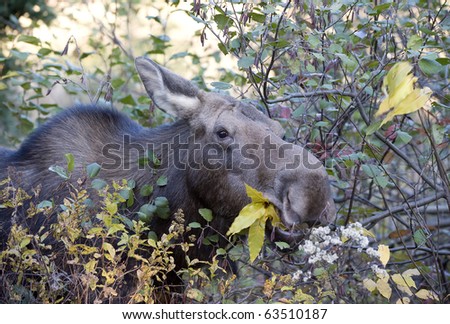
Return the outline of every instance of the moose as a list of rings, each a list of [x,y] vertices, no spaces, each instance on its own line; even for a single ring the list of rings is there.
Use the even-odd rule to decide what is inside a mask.
[[[60,185],[65,182],[73,183],[86,176],[86,166],[96,162],[101,168],[97,177],[110,182],[125,179],[134,180],[136,200],[128,210],[135,217],[139,206],[156,197],[167,197],[171,216],[181,208],[188,222],[205,222],[199,214],[199,209],[209,208],[214,216],[210,225],[225,237],[227,231],[240,210],[251,201],[246,194],[245,183],[260,191],[275,207],[284,226],[273,229],[275,235],[293,243],[298,239],[298,227],[303,224],[327,224],[333,221],[336,213],[327,174],[320,161],[304,148],[285,141],[283,129],[279,123],[249,104],[225,95],[201,90],[194,84],[145,57],[138,57],[135,61],[136,68],[144,87],[153,103],[160,109],[176,118],[176,122],[153,128],[143,127],[119,111],[95,105],[81,105],[61,112],[39,127],[15,150],[0,148],[0,181],[7,178],[8,184],[30,193],[39,187],[39,199],[53,201],[57,207],[69,193],[70,186]],[[0,209],[0,246],[5,247],[12,224],[26,225],[33,233],[55,221],[56,215],[38,215],[31,219],[26,216],[26,206]],[[66,166],[66,153],[72,154],[75,164],[69,179],[64,179],[48,169],[54,165]],[[171,224],[171,218],[153,217],[149,227],[158,234],[164,233]],[[162,176],[168,181],[165,185],[155,186],[151,196],[140,196],[139,189],[148,184],[153,184]],[[198,243],[189,253],[204,259],[212,253]],[[148,152],[160,162],[157,168],[149,162],[142,164],[142,156],[149,156]]]

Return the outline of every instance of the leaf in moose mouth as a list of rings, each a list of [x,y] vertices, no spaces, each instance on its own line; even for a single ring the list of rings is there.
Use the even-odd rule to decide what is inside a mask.
[[[260,252],[264,243],[265,225],[268,219],[269,219],[274,227],[278,226],[281,222],[274,206],[268,199],[263,196],[263,194],[250,186],[245,184],[248,197],[251,198],[251,202],[243,208],[235,219],[227,233],[228,236],[234,235],[247,228],[249,228],[248,235],[248,240],[250,256],[250,261],[252,262],[256,259]]]

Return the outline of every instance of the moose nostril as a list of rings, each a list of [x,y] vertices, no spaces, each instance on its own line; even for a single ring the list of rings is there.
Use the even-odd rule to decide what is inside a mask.
[[[290,227],[294,227],[302,222],[302,216],[304,212],[303,209],[304,202],[303,202],[301,197],[296,195],[296,191],[291,188],[289,188],[283,196],[282,200],[283,204],[283,208],[281,217],[283,222],[285,226]]]

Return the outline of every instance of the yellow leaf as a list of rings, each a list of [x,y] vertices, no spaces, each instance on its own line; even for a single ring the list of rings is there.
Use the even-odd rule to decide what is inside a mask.
[[[249,229],[248,240],[249,249],[250,255],[250,262],[253,262],[258,256],[262,248],[264,242],[265,230],[265,225],[267,218],[265,217],[260,219],[259,219],[252,224]]]
[[[405,286],[401,286],[397,285],[397,289],[401,292],[405,293],[406,295],[411,296],[413,295],[413,293],[410,288]]]
[[[112,245],[110,243],[104,242],[102,246],[103,249],[106,250],[111,257],[111,260],[114,259],[115,255],[116,255],[116,251]],[[109,259],[107,256],[106,257]]]
[[[411,277],[411,276],[415,276],[420,275],[420,272],[416,269],[410,269],[405,271],[401,274],[402,275],[398,274],[392,276],[393,281],[398,285],[406,287],[413,287],[417,289],[416,285],[414,281]]]
[[[403,298],[398,299],[396,303],[397,304],[410,304],[410,298],[406,297],[401,297]]]
[[[431,89],[427,88],[422,89],[418,88],[414,89],[414,85],[417,80],[410,72],[412,71],[412,65],[407,62],[401,62],[394,65],[383,80],[382,90],[385,95],[384,99],[381,103],[378,110],[374,116],[378,116],[388,112],[381,124],[382,125],[391,120],[394,116],[406,114],[414,112],[422,108],[429,99],[432,93]]]
[[[250,256],[250,261],[253,262],[259,254],[263,246],[265,233],[265,225],[268,219],[269,219],[274,227],[282,226],[281,220],[273,204],[260,192],[245,183],[247,195],[251,198],[251,203],[245,206],[240,212],[231,225],[227,233],[228,236],[236,234],[249,227],[248,240]]]
[[[415,283],[411,278],[412,277],[405,276],[398,274],[394,274],[393,276],[392,274],[392,279],[398,286],[407,287],[412,287],[416,288]]]
[[[378,248],[378,252],[380,256],[380,260],[384,267],[385,266],[386,266],[390,258],[390,251],[388,246],[384,245],[379,245]]]
[[[230,228],[227,233],[228,236],[238,233],[244,229],[249,227],[257,220],[264,216],[265,212],[265,203],[250,203],[243,208],[233,222]]]
[[[110,215],[115,215],[117,213],[118,209],[117,203],[112,202],[112,203],[107,204],[106,207],[106,208]]]
[[[106,285],[110,285],[115,282],[115,276],[114,271],[108,271],[108,272],[104,269],[102,269],[102,276],[105,277],[105,283]]]
[[[372,292],[377,288],[377,284],[371,279],[367,279],[367,278],[363,280],[363,284],[365,288],[369,290],[371,292]]]
[[[84,267],[87,273],[93,273],[95,270],[95,268],[97,264],[97,260],[93,259],[92,258],[89,262],[84,265]]]
[[[276,227],[282,227],[283,225],[280,218],[277,213],[275,208],[271,203],[266,209],[266,213],[265,215],[270,219],[273,226]]]
[[[381,272],[377,272],[376,275],[380,280],[387,282],[389,281],[390,275],[385,271],[379,271]]]
[[[416,111],[423,107],[425,103],[429,100],[432,92],[428,87],[423,89],[416,89],[412,92],[408,94],[408,96],[389,112],[383,121],[381,125],[382,125],[391,120],[394,116],[408,114]]]
[[[277,213],[275,208],[263,194],[245,183],[247,195],[251,198],[252,202],[244,207],[240,212],[238,216],[236,217],[227,233],[228,236],[239,233],[241,231],[249,227],[256,221],[264,217],[265,220],[270,219],[274,227],[281,225],[281,221]]]
[[[376,117],[386,112],[391,108],[396,106],[399,104],[414,90],[413,85],[418,79],[409,75],[399,83],[395,89],[390,90],[388,95],[383,101],[379,109],[376,114]]]
[[[379,279],[377,282],[377,289],[380,293],[381,295],[387,299],[390,299],[392,292],[392,290],[388,282],[383,280],[384,279]]]
[[[429,299],[430,299],[438,301],[439,300],[437,295],[432,291],[425,289],[421,289],[415,294],[418,298],[426,300]]]
[[[199,290],[194,288],[190,288],[188,291],[187,289],[186,296],[189,298],[194,300],[198,302],[202,302],[204,298],[204,294]]]
[[[245,184],[247,196],[252,199],[252,203],[260,202],[261,203],[268,203],[269,201],[268,199],[264,197],[262,193],[248,185],[249,184]]]
[[[370,231],[364,228],[362,228],[362,234],[367,237],[369,237],[376,238],[374,234]]]
[[[411,269],[409,269],[405,271],[404,271],[402,275],[405,276],[411,277],[412,276],[419,276],[420,274],[419,270],[415,268]]]
[[[394,65],[387,74],[384,80],[383,81],[383,87],[387,87],[390,91],[392,91],[398,87],[398,86],[402,81],[410,72],[412,70],[412,66],[407,62],[399,62]]]

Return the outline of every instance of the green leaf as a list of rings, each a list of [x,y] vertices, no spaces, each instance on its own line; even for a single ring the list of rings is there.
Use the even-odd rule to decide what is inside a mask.
[[[157,207],[155,205],[151,204],[145,204],[141,206],[139,211],[138,213],[140,220],[146,223],[149,223],[156,212],[157,211]]]
[[[228,51],[226,47],[223,43],[219,43],[218,46],[218,47],[223,54],[226,55],[228,54]]]
[[[233,24],[233,20],[225,15],[226,14],[218,14],[214,16],[213,19],[217,24],[218,28],[221,30],[225,29],[225,27],[227,27]]]
[[[290,245],[288,243],[280,241],[276,241],[278,242],[275,242],[275,245],[281,250],[285,249],[289,249],[290,247]]]
[[[417,51],[418,50],[422,47],[423,41],[422,37],[421,37],[417,35],[413,35],[408,39],[407,44],[407,48]]]
[[[158,178],[157,183],[158,186],[162,187],[167,185],[168,181],[166,176],[162,176]]]
[[[247,69],[251,67],[252,66],[254,62],[254,57],[244,56],[238,60],[238,67],[243,69]]]
[[[169,202],[167,198],[165,197],[159,196],[161,197],[156,197],[155,201],[155,205],[158,207],[167,207],[169,206]]]
[[[114,89],[118,89],[124,84],[125,84],[126,81],[124,79],[118,78],[114,78],[116,79],[112,79],[111,84]]]
[[[74,168],[74,158],[73,154],[69,153],[68,152],[65,156],[67,163],[67,170],[69,173],[73,172]]]
[[[373,8],[373,12],[372,10],[368,10],[368,13],[371,15],[380,14],[388,9],[392,6],[392,3],[390,2],[386,3],[384,3],[376,6]]]
[[[200,215],[208,222],[211,222],[213,218],[213,215],[211,210],[206,208],[203,208],[198,210]]]
[[[436,144],[440,144],[444,142],[444,137],[446,133],[446,127],[443,126],[435,123],[433,123],[432,126],[432,135]]]
[[[107,182],[101,179],[94,179],[93,181],[92,179],[91,186],[92,188],[97,190],[101,190],[105,188],[107,186]]]
[[[158,241],[158,237],[156,233],[153,231],[149,231],[147,236],[148,238],[149,239],[155,241],[153,242],[157,242]]]
[[[196,222],[192,222],[188,224],[189,227],[194,228],[200,228],[202,227],[200,223]]]
[[[371,178],[373,178],[379,175],[380,175],[381,171],[379,167],[375,165],[364,164],[363,166],[362,164],[362,169],[366,174],[367,175]]]
[[[89,177],[89,178],[93,178],[97,176],[101,169],[101,166],[97,163],[93,163],[91,164],[90,164],[86,167],[87,173]]]
[[[450,63],[450,58],[444,57],[442,58],[437,58],[436,60],[439,64],[444,65],[442,66],[449,65]]]
[[[24,35],[20,35],[18,39],[18,42],[23,42],[34,45],[39,46],[41,43],[40,39],[36,37],[32,36]]]
[[[127,105],[136,106],[136,102],[132,96],[131,95],[127,95],[129,96],[126,96],[118,100],[120,102]]]
[[[423,58],[419,60],[418,64],[422,72],[428,76],[431,76],[438,73],[442,70],[442,65],[435,60],[436,59]]]
[[[422,229],[418,229],[418,230],[414,232],[413,237],[415,243],[419,246],[423,246],[427,241],[427,236],[424,230]]]
[[[228,83],[222,82],[212,82],[211,85],[215,88],[221,90],[226,90],[232,88],[232,85]]]
[[[130,193],[131,195],[132,191],[130,188],[124,188],[119,191],[119,194],[123,199],[128,200],[130,197]]]
[[[66,171],[63,167],[55,165],[49,167],[49,171],[53,172],[60,176],[62,178],[66,180],[70,178],[69,177]]]
[[[152,185],[146,184],[145,186],[144,184],[140,190],[140,195],[144,197],[150,196],[153,192],[153,188],[154,189]]]
[[[47,48],[41,48],[38,52],[38,54],[42,56],[46,56],[51,53],[52,53],[52,50]]]
[[[367,135],[371,135],[373,134],[381,127],[382,121],[376,121],[378,122],[371,123],[367,128],[363,129],[363,132]]]
[[[250,12],[250,17],[255,21],[262,24],[265,23],[266,16],[265,15],[253,12],[251,14]]]
[[[11,50],[10,52],[12,56],[16,57],[17,58],[21,61],[25,61],[28,57],[30,54],[31,53],[16,51],[18,50]]]
[[[216,254],[219,255],[225,255],[227,254],[226,250],[222,248],[218,248],[216,251]]]
[[[396,145],[402,145],[406,144],[410,142],[412,138],[412,136],[405,132],[399,130],[395,133],[397,133],[396,140]]]
[[[170,211],[169,207],[157,207],[157,209],[156,213],[158,217],[165,220],[169,218],[170,216]]]
[[[46,200],[42,201],[36,206],[39,209],[48,208],[52,208],[53,206],[53,202]]]

